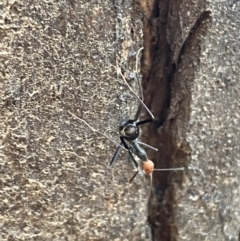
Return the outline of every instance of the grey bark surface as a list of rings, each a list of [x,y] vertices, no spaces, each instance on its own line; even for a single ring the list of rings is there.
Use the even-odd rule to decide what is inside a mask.
[[[240,226],[240,204],[239,97],[240,85],[238,79],[240,39],[239,29],[240,21],[240,2],[235,0],[221,1],[113,1],[3,1],[1,5],[0,34],[1,41],[0,50],[1,141],[0,146],[0,240],[78,240],[82,241],[99,240],[107,241],[118,240],[239,240]],[[138,92],[133,77],[137,51],[142,45],[144,49],[141,64],[145,101],[157,119],[154,123],[143,128],[142,139],[160,150],[156,153],[147,149],[149,158],[154,161],[156,168],[185,166],[185,172],[154,172],[150,201],[148,183],[142,175],[137,176],[132,184],[127,184],[133,173],[133,167],[128,161],[126,152],[122,151],[114,167],[110,168],[109,163],[116,148],[115,144],[92,130],[71,113],[87,121],[90,125],[118,142],[118,122],[128,115],[133,116],[137,106],[137,102],[125,85],[113,66],[118,66],[133,88]]]
[[[95,133],[83,123],[72,116],[69,112],[84,119],[96,129],[109,135],[118,142],[120,141],[117,134],[119,121],[125,114],[130,114],[136,110],[136,101],[128,91],[112,65],[121,67],[130,82],[135,63],[135,55],[140,46],[142,24],[138,17],[135,21],[131,17],[134,12],[131,1],[120,6],[118,2],[104,1],[6,1],[2,4],[1,33],[1,154],[1,201],[0,232],[1,240],[82,240],[146,240],[146,200],[148,193],[140,179],[129,187],[128,182],[132,174],[133,167],[129,164],[125,155],[120,157],[114,169],[109,167],[109,163],[117,146],[104,137]]]
[[[239,97],[240,85],[238,80],[239,56],[239,14],[240,6],[239,1],[160,1],[157,10],[151,16],[151,21],[145,21],[145,26],[155,28],[155,34],[146,34],[145,39],[154,39],[154,45],[148,44],[146,48],[150,50],[148,61],[143,68],[146,102],[162,124],[161,126],[153,125],[146,128],[143,133],[144,140],[159,149],[158,153],[149,152],[149,158],[154,160],[157,168],[186,166],[185,172],[166,173],[154,172],[154,188],[152,197],[149,203],[149,221],[152,226],[154,240],[239,240],[240,223],[239,216],[240,207],[239,170],[240,161],[239,156],[239,126]]]

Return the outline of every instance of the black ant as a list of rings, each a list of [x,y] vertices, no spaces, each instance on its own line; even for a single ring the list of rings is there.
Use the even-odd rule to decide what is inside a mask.
[[[117,70],[120,74],[125,83],[138,100],[139,102],[138,108],[136,112],[135,117],[131,119],[122,120],[119,126],[120,144],[119,144],[101,132],[91,127],[87,122],[80,118],[69,112],[71,115],[83,122],[93,131],[98,133],[104,136],[113,142],[118,146],[116,150],[110,163],[110,167],[114,164],[117,158],[119,153],[122,148],[127,150],[130,158],[133,163],[138,170],[131,179],[130,182],[135,178],[139,171],[138,163],[133,155],[136,155],[143,163],[143,167],[144,173],[151,176],[152,172],[155,170],[161,171],[174,170],[179,170],[179,168],[165,169],[154,169],[154,165],[152,161],[148,159],[146,152],[141,146],[142,145],[152,149],[158,151],[157,149],[144,143],[139,141],[138,138],[140,133],[139,126],[154,121],[154,116],[148,108],[143,102],[143,95],[140,80],[138,74],[137,75],[138,56],[140,52],[143,48],[140,48],[137,53],[136,58],[136,66],[135,79],[138,83],[140,90],[141,96],[141,100],[138,96],[132,89],[127,82],[121,71]],[[143,106],[152,118],[141,121],[138,121],[138,119],[142,109]]]
[[[132,89],[128,84],[125,78],[121,72],[117,70],[120,74],[125,83],[128,87],[131,92],[135,95],[139,102],[138,108],[135,115],[134,119],[126,119],[122,120],[119,126],[120,141],[121,141],[116,150],[112,159],[110,163],[110,166],[112,166],[116,160],[120,151],[121,148],[123,147],[128,150],[129,156],[131,160],[134,164],[136,168],[138,168],[138,164],[134,157],[134,155],[135,155],[140,158],[143,162],[149,160],[145,151],[140,145],[144,145],[157,151],[157,149],[139,141],[138,138],[140,133],[139,126],[153,121],[154,117],[150,110],[148,108],[143,102],[143,95],[140,81],[139,77],[137,73],[138,58],[139,54],[143,48],[140,48],[137,53],[136,58],[136,71],[134,76],[136,81],[138,82],[138,85],[140,89],[141,95],[141,100],[138,96]],[[141,121],[138,121],[138,119],[142,109],[143,106],[152,118]]]

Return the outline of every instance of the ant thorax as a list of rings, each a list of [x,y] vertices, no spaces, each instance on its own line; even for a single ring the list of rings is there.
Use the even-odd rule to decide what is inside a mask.
[[[139,135],[139,128],[136,124],[136,121],[130,119],[128,120],[124,120],[120,123],[119,127],[119,131],[120,135],[126,139],[126,140],[131,141],[137,139]]]

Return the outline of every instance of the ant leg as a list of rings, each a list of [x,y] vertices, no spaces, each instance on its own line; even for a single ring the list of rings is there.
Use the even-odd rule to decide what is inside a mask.
[[[138,141],[139,144],[147,147],[155,151],[158,151],[158,149],[151,146],[145,143]]]
[[[134,121],[138,121],[136,120],[138,119],[142,109],[143,105],[142,102],[143,104],[143,93],[139,77],[137,73],[135,73],[135,79],[138,83],[140,91],[141,96],[141,100],[138,107],[137,111],[134,118]],[[150,114],[152,118],[151,120],[154,119],[152,114],[149,113]],[[146,111],[148,112],[148,110]],[[145,109],[145,106],[144,107]]]
[[[138,164],[133,155],[131,151],[132,150],[127,151],[129,152],[130,159],[132,160],[136,168],[138,168]]]
[[[114,155],[110,163],[110,166],[112,166],[116,160],[120,151],[122,144],[127,150],[128,148],[128,151],[130,158],[136,167],[137,168],[138,168],[138,164],[133,155],[132,154],[132,153],[125,141],[123,137],[120,137],[121,141],[121,142],[117,149],[116,150]]]
[[[144,48],[143,47],[139,49],[136,55],[136,61],[135,76],[134,74],[135,79],[138,83],[139,88],[140,92],[140,96],[142,101],[143,101],[143,92],[140,80],[138,73],[138,64],[140,61],[139,55],[140,53]]]
[[[140,95],[141,101],[140,101],[138,109],[134,119],[136,122],[140,114],[141,110],[143,106],[142,103],[144,100],[143,95],[143,91],[140,79],[138,72],[138,64],[140,60],[139,55],[140,53],[143,49],[143,47],[139,49],[136,55],[136,63],[135,76],[134,74],[135,81],[137,81],[140,93]],[[154,119],[153,115],[151,114],[153,113],[149,113],[149,112],[145,107],[144,105],[144,107],[149,114],[151,115],[152,119]]]
[[[137,121],[141,112],[142,108],[142,104],[140,103],[138,107],[137,111],[134,118],[134,121]]]
[[[143,161],[147,161],[148,159],[147,154],[143,148],[139,145],[140,143],[136,140],[134,141],[132,141],[130,146],[129,147],[130,151],[140,158]]]
[[[103,136],[111,141],[117,145],[120,146],[116,141],[112,139],[108,136],[101,132],[95,129],[89,124],[84,120],[75,115],[69,111],[67,112],[70,114],[75,118],[82,122],[86,125],[95,133],[97,133]],[[125,149],[127,148],[123,147],[121,147]]]
[[[147,120],[140,121],[136,123],[137,127],[139,125],[144,125],[142,124],[148,123],[153,121],[153,119],[145,119]]]
[[[126,149],[128,150],[129,148],[126,142],[122,136],[120,136],[121,143],[125,148]]]
[[[118,147],[115,152],[113,157],[110,163],[110,166],[112,166],[116,160],[119,154],[121,148],[125,148],[125,149],[129,150],[129,148],[124,139],[121,135],[120,138],[121,142],[119,146],[118,144]]]
[[[118,147],[115,152],[113,157],[110,163],[110,166],[112,166],[115,162],[119,154],[121,147],[122,146],[118,146]],[[119,144],[122,145],[122,143]]]
[[[143,102],[143,92],[140,80],[138,73],[136,72],[134,76],[136,81],[138,82],[139,89],[140,91],[141,99]]]
[[[126,149],[128,149],[129,154],[130,158],[136,167],[137,168],[138,168],[138,164],[134,157],[130,148],[132,146],[129,147],[123,137],[121,136],[120,138],[122,142],[122,143]]]
[[[140,171],[136,171],[132,178],[130,179],[129,184],[131,183],[138,173]]]
[[[121,76],[125,83],[125,84],[133,94],[138,100],[140,103],[145,109],[149,114],[150,115],[153,120],[154,118],[154,117],[150,110],[148,108],[141,99],[141,98],[138,97],[138,96],[129,85],[126,80],[125,78],[119,69],[114,66],[118,72]]]

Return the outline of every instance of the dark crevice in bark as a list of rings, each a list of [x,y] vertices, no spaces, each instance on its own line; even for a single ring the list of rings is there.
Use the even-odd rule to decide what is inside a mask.
[[[149,158],[155,162],[155,168],[166,168],[183,166],[187,166],[188,158],[191,151],[186,141],[179,142],[179,138],[178,133],[173,131],[176,126],[176,120],[182,115],[183,126],[187,125],[190,113],[189,107],[191,94],[188,79],[182,80],[182,75],[178,73],[181,68],[189,69],[188,75],[189,79],[194,78],[194,70],[196,66],[190,67],[191,63],[197,62],[199,65],[199,58],[200,50],[199,38],[206,32],[202,31],[203,24],[210,16],[210,12],[205,11],[201,11],[190,29],[186,38],[182,39],[182,30],[180,24],[180,4],[175,1],[162,0],[149,2],[141,5],[145,14],[143,18],[144,30],[144,52],[142,60],[142,66],[144,97],[146,103],[154,114],[156,120],[153,124],[144,127],[142,138],[151,145],[158,148],[159,152],[149,151],[148,154]],[[149,201],[149,213],[148,220],[152,228],[152,232],[153,240],[176,240],[178,230],[174,218],[175,194],[174,189],[176,185],[174,183],[182,184],[183,172],[154,172],[153,179],[153,191]],[[192,48],[196,51],[193,53]]]
[[[192,43],[199,33],[200,30],[202,29],[203,23],[205,20],[210,18],[211,11],[203,11],[205,12],[201,13],[199,17],[196,21],[194,25],[191,29],[188,36],[184,42],[184,44],[183,44],[178,57],[178,65],[179,65],[181,60],[181,56],[183,56],[186,48]]]

